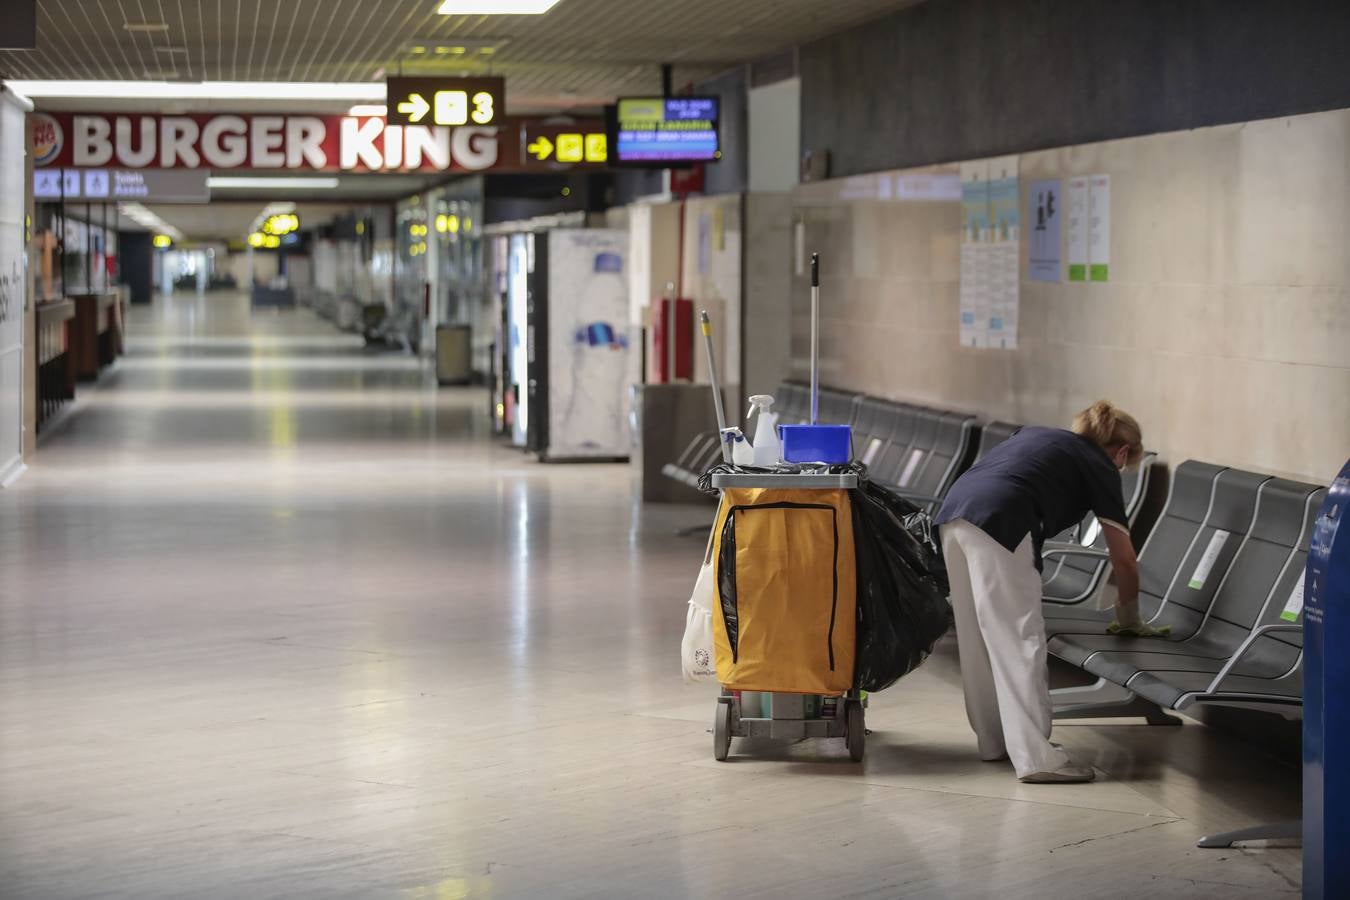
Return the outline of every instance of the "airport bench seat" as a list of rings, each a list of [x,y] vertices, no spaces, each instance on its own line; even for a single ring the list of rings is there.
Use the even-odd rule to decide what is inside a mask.
[[[1093,597],[1101,585],[1108,569],[1105,534],[1102,526],[1090,512],[1079,525],[1054,539],[1054,544],[1067,542],[1101,551],[1101,555],[1056,555],[1046,562],[1043,575],[1043,598],[1047,603],[1068,605],[1082,603]],[[1155,453],[1147,452],[1137,465],[1126,469],[1121,474],[1127,526],[1134,526],[1146,498],[1156,457]]]
[[[696,435],[674,462],[663,465],[662,475],[697,489],[700,476],[711,467],[721,460],[720,433],[714,430]]]
[[[1181,709],[1198,702],[1300,706],[1302,631],[1294,600],[1299,593],[1313,521],[1325,493],[1322,487],[1188,460],[1176,469],[1166,508],[1140,555],[1141,615],[1149,624],[1173,628],[1168,640],[1129,638],[1102,633],[1114,613],[1071,606],[1045,615],[1050,654],[1099,677],[1094,688],[1051,692],[1056,699],[1079,701],[1056,705],[1056,718],[1141,714],[1136,698],[1165,709]]]

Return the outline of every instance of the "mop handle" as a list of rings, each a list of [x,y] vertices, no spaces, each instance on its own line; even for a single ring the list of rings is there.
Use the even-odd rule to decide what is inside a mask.
[[[811,258],[811,338],[810,361],[811,419],[811,424],[816,425],[818,420],[819,366],[819,254],[813,252]]]
[[[701,328],[705,341],[715,408],[719,431],[718,437],[724,462],[728,463],[732,462],[730,445],[726,441],[723,435],[727,427],[715,357],[712,339],[712,327],[709,315],[705,309],[700,312]]]

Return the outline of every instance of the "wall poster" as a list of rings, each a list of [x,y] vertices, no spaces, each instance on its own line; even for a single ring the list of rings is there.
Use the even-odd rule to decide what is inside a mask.
[[[960,343],[964,347],[982,348],[987,346],[987,324],[989,307],[985,274],[987,269],[986,250],[990,236],[989,209],[989,161],[977,161],[961,164],[961,204],[960,297]]]
[[[1109,279],[1110,245],[1111,190],[1110,175],[1093,175],[1089,179],[1088,216],[1088,259],[1089,281],[1106,283]]]
[[[1031,280],[1050,282],[1060,282],[1062,203],[1062,185],[1059,179],[1035,181],[1031,183],[1028,196],[1029,276]]]
[[[1084,177],[1070,178],[1068,185],[1068,281],[1073,282],[1083,282],[1087,280],[1088,248],[1087,222],[1088,216],[1088,179]]]
[[[963,346],[975,348],[1016,349],[1020,287],[1020,214],[1018,157],[1009,157],[961,164],[962,220],[960,290],[960,341]]]
[[[987,346],[994,349],[1016,350],[1020,291],[1020,213],[1018,157],[1008,156],[991,161],[989,189],[991,216],[993,227],[989,266],[990,270],[989,315],[987,323]]]

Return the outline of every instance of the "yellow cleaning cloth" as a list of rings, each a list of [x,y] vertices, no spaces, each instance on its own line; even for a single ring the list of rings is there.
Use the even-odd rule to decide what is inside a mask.
[[[1166,638],[1170,636],[1172,629],[1169,625],[1155,627],[1142,623],[1136,626],[1122,626],[1118,621],[1114,621],[1107,627],[1107,634],[1143,638]]]

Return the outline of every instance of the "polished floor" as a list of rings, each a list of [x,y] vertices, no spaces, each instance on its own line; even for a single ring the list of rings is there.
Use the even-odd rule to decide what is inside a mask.
[[[547,897],[1267,898],[1298,893],[1298,849],[1195,850],[1201,833],[1298,815],[1297,769],[1198,724],[1175,729],[1106,722],[1061,725],[1055,738],[1102,777],[1088,786],[1021,786],[1006,764],[980,763],[964,719],[953,645],[872,703],[867,761],[850,764],[841,742],[735,743],[730,763],[711,759],[712,692],[681,684],[677,650],[702,541],[671,538],[671,528],[710,515],[705,508],[635,508],[625,466],[542,466],[489,437],[481,392],[437,389],[407,357],[371,354],[304,311],[250,316],[242,297],[210,294],[135,310],[128,354],[45,439],[27,474],[0,496],[0,898]]]

